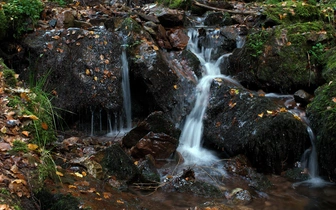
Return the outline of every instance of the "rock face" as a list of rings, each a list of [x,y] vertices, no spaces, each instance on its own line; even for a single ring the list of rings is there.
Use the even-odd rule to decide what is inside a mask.
[[[90,107],[101,106],[111,110],[120,110],[122,106],[121,73],[121,40],[118,35],[109,31],[102,29],[90,30],[90,31],[77,28],[70,28],[66,29],[45,31],[37,31],[36,33],[28,35],[23,42],[30,54],[30,69],[25,71],[21,72],[20,76],[27,81],[35,80],[35,84],[43,82],[42,86],[54,94],[53,104],[57,107],[66,110],[76,112],[84,107]]]
[[[265,172],[280,173],[284,168],[293,166],[294,162],[299,160],[304,151],[305,143],[310,141],[305,125],[292,114],[280,106],[269,98],[258,96],[256,93],[232,86],[231,87],[221,82],[214,82],[212,88],[212,92],[204,122],[204,144],[216,148],[230,156],[241,154],[245,154],[252,163],[252,165]]]

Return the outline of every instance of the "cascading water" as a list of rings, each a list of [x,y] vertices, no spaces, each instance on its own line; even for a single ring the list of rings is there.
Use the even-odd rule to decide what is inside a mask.
[[[126,52],[125,46],[123,46],[122,49],[122,54],[121,58],[122,62],[122,83],[123,95],[124,103],[123,101],[126,123],[125,128],[126,130],[130,130],[131,128],[131,96],[130,91],[129,74],[129,70]]]
[[[196,55],[200,61],[203,68],[203,77],[200,79],[196,88],[196,101],[194,107],[191,112],[187,117],[180,137],[180,143],[178,150],[184,158],[185,164],[211,164],[216,161],[218,161],[218,158],[210,152],[202,147],[203,122],[203,118],[205,113],[209,98],[210,92],[210,88],[211,84],[215,78],[220,78],[237,84],[237,82],[226,76],[221,74],[219,66],[222,61],[224,57],[228,57],[231,54],[226,54],[222,56],[216,61],[211,60],[212,48],[205,48],[199,49],[198,46],[199,39],[198,38],[198,31],[194,29],[189,29],[188,36],[190,37],[188,45],[188,49]],[[209,37],[213,37],[219,33],[219,30],[208,31]]]

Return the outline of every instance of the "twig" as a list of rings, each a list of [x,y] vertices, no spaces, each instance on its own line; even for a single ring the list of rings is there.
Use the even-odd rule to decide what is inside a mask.
[[[257,15],[260,13],[248,11],[243,12],[245,11],[243,11],[231,10],[219,8],[214,7],[203,4],[198,2],[194,0],[193,3],[194,4],[197,6],[209,9],[218,11],[222,11],[235,14],[248,14]]]

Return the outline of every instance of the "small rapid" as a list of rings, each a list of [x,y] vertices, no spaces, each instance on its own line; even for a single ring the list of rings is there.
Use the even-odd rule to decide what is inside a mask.
[[[202,147],[203,121],[209,99],[211,85],[214,79],[219,78],[239,85],[236,81],[220,73],[220,64],[231,54],[229,53],[223,55],[216,60],[211,59],[212,48],[199,48],[199,35],[197,29],[189,29],[188,36],[190,37],[188,45],[188,49],[197,56],[201,63],[203,76],[198,82],[196,89],[196,99],[195,104],[191,112],[186,118],[185,123],[180,138],[180,144],[177,150],[182,154],[184,160],[184,164],[189,165],[195,164],[200,165],[210,165],[219,160],[214,154]],[[208,31],[207,37],[212,37],[216,36],[219,30]]]

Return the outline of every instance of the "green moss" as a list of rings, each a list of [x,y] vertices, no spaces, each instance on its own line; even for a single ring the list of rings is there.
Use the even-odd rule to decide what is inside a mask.
[[[12,152],[16,153],[17,152],[24,152],[24,153],[28,152],[28,148],[26,143],[19,140],[14,140],[13,143],[13,147],[11,151]]]
[[[282,1],[280,2],[275,2],[272,4],[263,5],[266,7],[264,14],[268,16],[267,17],[280,24],[298,22],[316,21],[320,19],[321,19],[321,12],[314,1],[308,2],[309,3],[302,1]]]
[[[252,32],[252,33],[248,35],[246,43],[247,50],[249,51],[252,57],[258,57],[263,53],[265,46],[266,42],[268,41],[271,34],[269,31],[265,30],[261,30],[261,31]]]
[[[325,67],[323,70],[322,75],[324,79],[328,82],[331,81],[335,81],[336,79],[336,47],[334,47],[326,52],[323,56],[323,60],[325,63]]]
[[[6,84],[11,87],[15,87],[17,83],[17,80],[15,76],[15,72],[13,70],[6,68],[3,70],[3,74],[5,81]]]
[[[7,20],[4,13],[3,9],[0,8],[0,40],[5,37],[7,30],[8,27]]]
[[[192,4],[192,1],[190,0],[159,0],[158,2],[166,6],[167,6],[172,9],[184,9],[186,10],[190,8]]]

